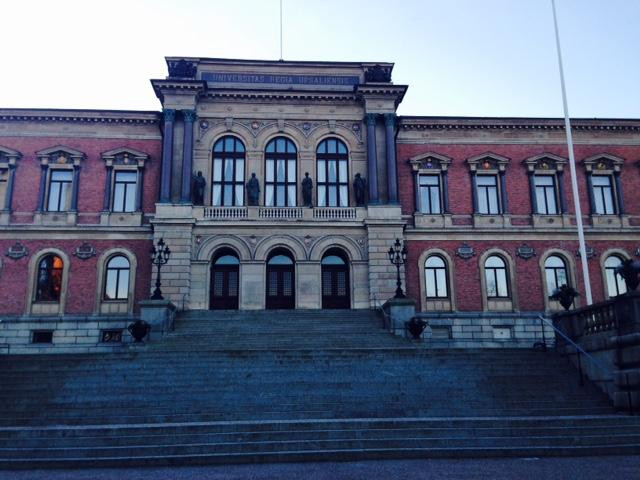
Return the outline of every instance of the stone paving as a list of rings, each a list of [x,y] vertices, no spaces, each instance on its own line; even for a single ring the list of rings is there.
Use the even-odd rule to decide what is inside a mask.
[[[375,479],[430,480],[471,480],[475,479],[500,480],[600,480],[604,479],[627,480],[640,480],[640,456],[609,456],[604,457],[538,458],[446,460],[448,459],[344,462],[236,465],[201,467],[183,467],[120,469],[56,470],[0,471],[0,479],[5,480],[220,480],[371,480]]]

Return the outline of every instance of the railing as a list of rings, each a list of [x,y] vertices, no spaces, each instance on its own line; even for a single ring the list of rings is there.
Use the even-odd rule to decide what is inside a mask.
[[[263,207],[258,210],[258,218],[263,219],[287,220],[293,219],[301,219],[303,216],[303,209],[298,207]]]
[[[383,306],[378,299],[376,295],[373,296],[374,305],[375,309],[381,313],[382,313],[383,317],[383,329],[388,330],[390,329],[391,323],[391,318],[389,313],[385,310]]]
[[[346,207],[340,208],[323,207],[313,208],[313,218],[317,220],[329,220],[333,221],[348,220],[357,220],[357,213],[356,208],[350,208]]]
[[[248,211],[246,207],[232,207],[227,206],[223,207],[204,207],[204,220],[242,220],[248,218]]]
[[[559,325],[566,335],[573,340],[577,340],[584,336],[592,335],[617,329],[619,325],[619,320],[616,314],[615,302],[613,299],[600,303],[565,312],[557,313],[554,317],[555,322]]]

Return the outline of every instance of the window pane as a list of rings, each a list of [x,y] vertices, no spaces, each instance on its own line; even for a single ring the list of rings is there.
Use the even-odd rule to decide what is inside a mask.
[[[486,214],[489,213],[489,207],[488,205],[486,193],[484,188],[477,187],[478,208],[478,212],[482,214]]]
[[[326,187],[323,185],[319,185],[318,188],[318,207],[322,207],[326,206]]]
[[[221,204],[221,185],[215,185],[213,186],[212,197],[212,204],[215,206],[220,206]]]
[[[439,183],[439,176],[435,175],[424,175],[420,176],[420,185],[433,185],[437,186]]]
[[[239,206],[243,206],[244,204],[244,189],[242,185],[236,185],[235,188],[235,205]]]
[[[129,262],[127,258],[123,256],[119,255],[118,256],[112,257],[109,261],[107,265],[107,268],[129,268]]]
[[[116,183],[114,190],[114,197],[113,210],[116,212],[120,212],[124,211],[125,184],[121,183]]]
[[[278,182],[284,182],[285,180],[285,160],[279,159],[277,161],[277,171],[276,178]]]
[[[496,269],[497,279],[497,289],[499,297],[508,297],[508,293],[506,271],[505,269]]]
[[[607,286],[608,296],[613,297],[618,295],[617,288],[616,290],[617,284],[615,274],[613,269],[606,269],[605,272]]]
[[[491,175],[478,175],[477,178],[477,185],[486,186],[496,186],[496,180],[495,176]]]
[[[270,159],[267,159],[266,164],[266,181],[269,182],[273,182],[274,180],[274,160]]]
[[[236,139],[235,145],[236,151],[236,152],[243,153],[246,151],[242,142]]]
[[[499,213],[497,189],[493,187],[488,188],[489,204],[489,212],[487,213],[493,214],[497,214]]]
[[[137,172],[133,171],[118,171],[115,176],[115,180],[118,182],[122,182],[135,183],[137,180]]]
[[[439,189],[435,187],[432,187],[428,190],[430,190],[431,212],[433,214],[437,214],[441,213],[440,205],[439,190]]]
[[[227,184],[225,185],[224,186],[224,196],[223,205],[227,206],[231,206],[233,203],[233,189],[231,185]]]
[[[129,270],[119,270],[119,279],[117,295],[117,299],[128,299],[129,279]]]
[[[604,188],[603,190],[604,204],[604,213],[607,214],[614,214],[615,212],[613,198],[612,189],[610,188]]]
[[[225,140],[225,151],[228,152],[233,152],[234,150],[234,140],[236,140],[232,137],[226,137]]]
[[[125,212],[131,212],[135,211],[136,207],[136,184],[129,183],[126,187],[126,197]]]
[[[444,268],[435,270],[437,281],[437,297],[447,297],[446,280],[446,272]]]
[[[221,152],[223,151],[224,141],[223,139],[217,141],[214,147],[214,152]]]
[[[213,172],[213,180],[216,181],[221,181],[222,179],[222,159],[220,158],[216,158],[214,159]]]
[[[497,287],[494,274],[495,270],[493,269],[485,269],[485,274],[487,289],[487,297],[497,297]]]
[[[566,271],[563,267],[562,269],[556,269],[557,286],[560,286],[568,284]]]
[[[345,160],[339,162],[339,181],[342,182],[348,182],[347,165],[347,161],[343,161]]]
[[[621,277],[621,276],[616,274],[615,276],[616,284],[617,282],[617,287],[619,294],[623,294],[627,292],[626,284],[622,278]]]
[[[328,142],[324,141],[320,143],[317,150],[317,153],[322,154],[326,154],[327,143]]]
[[[234,177],[233,176],[233,165],[234,163],[232,158],[228,158],[226,159],[225,160],[225,167],[224,177],[225,181],[232,181]]]
[[[267,146],[266,148],[266,152],[269,153],[273,153],[275,150],[275,141],[272,140]]]
[[[276,194],[276,206],[286,206],[285,201],[285,189],[284,185],[277,185]]]
[[[273,185],[267,185],[265,189],[265,205],[268,206],[274,206],[274,189]]]
[[[295,185],[292,185],[288,186],[288,206],[296,206],[296,189]]]
[[[324,183],[326,180],[325,173],[326,175],[325,168],[325,161],[323,160],[318,160],[317,167],[317,178],[319,183]]]
[[[503,260],[499,257],[494,255],[486,259],[485,264],[485,268],[491,268],[489,267],[500,268],[504,268],[505,264]]]
[[[348,188],[345,184],[344,186],[340,186],[340,207],[348,207]]]
[[[281,138],[278,138],[276,141],[276,152],[280,152],[281,153],[286,151],[285,143],[285,139]]]
[[[345,144],[340,141],[338,141],[338,153],[341,154],[346,154],[347,152],[347,150]]]
[[[107,270],[106,280],[105,285],[105,293],[104,297],[109,300],[116,299],[116,294],[117,276],[118,270]]]
[[[331,139],[327,141],[328,145],[328,152],[329,154],[333,154],[337,153],[337,145],[336,140],[332,139]]]
[[[329,196],[328,202],[328,206],[334,207],[337,206],[337,187],[335,186],[331,186],[331,184],[328,188]]]
[[[334,183],[337,181],[336,162],[337,161],[328,161],[328,181]]]
[[[296,160],[288,160],[288,168],[287,172],[288,182],[296,183]]]
[[[51,176],[52,181],[66,181],[71,182],[72,180],[72,172],[69,170],[53,170]]]
[[[52,211],[58,211],[58,203],[60,195],[60,182],[51,182],[50,186],[49,197],[48,205],[47,210]]]
[[[242,159],[237,159],[236,162],[236,175],[235,180],[238,182],[243,182],[244,180],[244,160]]]
[[[420,209],[421,213],[430,213],[430,204],[429,189],[427,188],[421,187],[420,190]]]
[[[435,270],[431,269],[426,269],[426,297],[435,297],[436,295],[435,274]]]
[[[548,290],[548,295],[551,295],[558,286],[555,279],[555,274],[553,269],[545,269],[545,273],[547,286]]]
[[[550,187],[546,188],[547,214],[557,214],[557,210],[555,192],[554,188]]]
[[[540,187],[536,187],[535,191],[536,193],[536,204],[538,213],[543,214],[548,214],[545,202],[545,194],[544,189]]]
[[[426,261],[425,263],[426,267],[437,268],[444,268],[445,264],[443,260],[439,257],[434,255],[435,256],[430,256]]]
[[[622,262],[620,258],[614,255],[610,255],[605,261],[605,267],[612,268],[614,268],[620,265],[621,265]]]

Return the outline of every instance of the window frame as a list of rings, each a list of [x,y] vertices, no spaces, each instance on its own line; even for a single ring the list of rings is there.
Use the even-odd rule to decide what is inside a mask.
[[[316,149],[316,205],[319,207],[342,208],[349,207],[350,203],[349,180],[349,151],[345,142],[336,137],[329,137],[320,141]],[[335,162],[336,170],[336,178],[334,182],[330,181],[329,176],[329,162]],[[330,204],[331,197],[330,192],[333,187],[336,190],[335,205]],[[335,153],[329,153],[329,146],[330,142],[336,142],[336,149]],[[324,162],[323,181],[320,173],[320,162]],[[341,181],[341,165],[344,165],[345,178]],[[341,201],[342,196],[341,191],[346,192],[346,200],[343,205]],[[321,203],[321,191],[324,187],[324,198]],[[325,153],[320,152],[321,146],[325,146]],[[340,146],[344,148],[344,153],[340,153]]]
[[[62,294],[63,279],[65,271],[65,267],[64,260],[58,255],[52,252],[48,252],[40,256],[36,264],[35,287],[34,303],[52,303],[59,304],[61,300]],[[54,288],[50,283],[56,283],[55,278],[53,277],[59,277],[57,283],[59,283],[58,287],[57,298],[51,299],[42,298],[40,283],[40,280],[43,270],[48,272],[47,286],[49,289]],[[52,259],[52,263],[50,267],[43,269],[42,263],[50,258]],[[57,258],[61,264],[58,268],[54,265]]]
[[[211,171],[210,204],[213,206],[236,206],[240,207],[245,206],[245,185],[247,168],[246,147],[243,141],[239,138],[233,135],[225,135],[214,142],[212,149],[211,166]],[[225,178],[225,163],[229,158],[232,162],[232,177],[230,181]],[[215,180],[216,170],[215,166],[218,159],[220,162],[220,180]],[[231,201],[228,205],[225,198],[225,191],[228,186],[231,190]],[[216,205],[214,192],[218,186],[220,190],[220,202]],[[227,151],[227,141],[233,140],[233,146],[232,151]],[[242,174],[240,179],[238,179],[238,170],[240,162],[242,165]],[[216,147],[221,144],[223,149],[216,151]]]
[[[139,176],[137,170],[127,169],[115,169],[113,176],[113,185],[111,205],[111,211],[115,213],[132,213],[137,211],[136,206],[138,191]],[[118,181],[118,175],[132,173],[136,176],[134,182],[128,181]],[[124,185],[122,197],[122,208],[120,209],[116,208],[116,204],[118,200],[118,185]],[[133,192],[131,194],[133,198],[133,209],[127,209],[127,200],[131,185],[133,185]]]
[[[554,174],[548,174],[534,173],[533,177],[535,196],[533,200],[536,204],[536,212],[540,215],[561,215],[561,209],[559,208],[559,197],[557,176]],[[549,195],[548,190],[552,190],[551,198],[553,198],[554,207],[554,211],[550,213],[548,202]],[[536,183],[537,179],[543,179],[542,178],[551,179],[551,185],[539,185]],[[545,212],[540,212],[540,200],[539,202],[540,195],[539,195],[541,189],[542,191],[542,199],[544,200]]]
[[[419,201],[419,213],[429,215],[439,215],[443,213],[443,205],[442,198],[443,194],[442,189],[442,181],[440,173],[434,173],[424,174],[417,174],[418,183]],[[437,190],[438,206],[437,210],[435,212],[432,204],[433,194],[433,190]],[[428,178],[436,178],[436,184],[431,186],[430,184],[424,185],[422,184],[422,180]],[[423,208],[425,201],[427,198],[428,208],[424,209]]]
[[[265,145],[264,154],[265,179],[264,200],[265,207],[287,208],[298,207],[298,149],[295,143],[289,138],[285,136],[278,136],[273,138]],[[284,161],[284,181],[278,181],[277,175],[278,161],[280,160]],[[279,204],[279,199],[280,195],[278,195],[279,187],[284,187],[284,204]],[[290,180],[289,167],[291,160],[295,168],[294,180]],[[279,152],[278,150],[279,140],[284,140],[285,152]],[[273,179],[269,181],[269,161],[273,162],[272,167]],[[273,202],[268,203],[268,192],[272,188],[273,196]],[[289,193],[290,187],[293,187],[293,202]],[[273,152],[269,152],[270,145],[274,146]],[[290,152],[290,147],[293,147],[294,152]]]
[[[428,255],[424,262],[425,290],[425,297],[427,301],[432,300],[443,300],[450,299],[449,276],[448,261],[437,253],[433,253]],[[444,281],[445,295],[438,295],[438,278],[437,271],[444,271]],[[429,270],[434,270],[433,277],[436,296],[429,296]],[[427,262],[432,258],[436,258],[443,262],[443,267],[428,267]]]
[[[131,294],[130,292],[131,272],[131,262],[127,256],[121,253],[115,253],[108,257],[104,264],[104,278],[102,286],[102,302],[128,302]],[[107,298],[107,292],[109,280],[109,271],[116,271],[116,284],[115,286],[116,298]],[[119,297],[121,272],[127,270],[127,280],[126,297]],[[109,264],[117,258],[124,258],[127,262],[128,266],[126,268],[118,267],[110,267]]]
[[[72,210],[73,194],[73,189],[74,171],[68,168],[51,168],[48,175],[45,211],[59,213],[68,212]],[[57,185],[57,189],[58,193],[57,198],[57,206],[54,210],[51,207],[54,184]],[[65,172],[69,174],[70,178],[69,180],[54,180],[54,175]],[[64,197],[69,205],[64,205],[64,209],[61,204]],[[63,193],[62,185],[68,185],[66,189],[66,194]]]
[[[555,253],[551,253],[545,257],[543,262],[545,282],[548,296],[552,295],[555,290],[563,285],[559,285],[558,278],[558,271],[563,270],[566,281],[565,285],[571,286],[571,280],[569,274],[569,270],[566,259],[562,256]],[[553,258],[558,258],[562,263],[562,267],[547,266],[547,262]],[[548,280],[549,277],[547,272],[552,271],[554,280],[555,288],[551,289]]]
[[[593,213],[597,215],[615,215],[618,213],[618,209],[615,188],[612,174],[602,174],[598,173],[592,175],[591,185],[592,189],[592,197],[594,201],[593,208]],[[607,185],[596,185],[594,181],[597,180],[606,179]],[[610,211],[608,211],[605,191],[608,192],[610,205]]]
[[[508,200],[506,182],[506,169],[510,162],[508,158],[489,152],[466,159],[469,167],[472,178],[472,196],[474,203],[474,215],[483,217],[490,216],[505,216],[508,212]],[[490,199],[487,187],[495,188],[497,212],[494,212],[491,208]],[[487,185],[479,185],[478,178],[485,176],[494,176],[495,186]],[[480,207],[481,186],[485,191],[486,195],[487,207],[486,212],[482,212]],[[509,223],[508,218],[504,222]]]
[[[614,298],[627,292],[626,283],[620,275],[615,273],[615,268],[618,266],[612,267],[607,266],[607,261],[611,258],[616,258],[621,262],[629,258],[629,257],[616,250],[604,252],[602,259],[602,265],[604,280],[604,289],[606,294],[606,298]],[[612,274],[616,289],[617,295],[610,295],[611,290],[609,281],[608,272],[612,270]],[[620,286],[622,286],[624,291],[621,291]]]
[[[501,203],[501,199],[498,175],[493,173],[476,174],[476,184],[477,212],[475,213],[482,215],[501,215],[503,210]],[[481,178],[489,178],[493,179],[493,185],[482,185],[477,181]],[[493,189],[493,193],[495,196],[494,200],[496,208],[496,211],[492,211],[491,206],[491,201],[490,189]],[[487,211],[482,211],[480,197],[485,197]],[[484,195],[481,194],[484,189]]]
[[[483,271],[485,282],[484,288],[487,300],[506,300],[512,298],[511,291],[509,265],[508,261],[501,255],[497,253],[490,253],[483,261]],[[490,270],[493,274],[493,278],[496,286],[496,295],[489,295],[489,280],[488,273]],[[497,271],[500,270],[504,272],[504,279],[505,283],[504,288],[506,295],[500,295],[500,288]],[[495,267],[487,266],[487,262],[494,257],[500,260],[504,266],[501,267]]]

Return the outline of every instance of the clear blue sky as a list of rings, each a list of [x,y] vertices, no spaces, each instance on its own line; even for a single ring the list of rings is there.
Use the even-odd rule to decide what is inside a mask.
[[[290,60],[395,61],[393,82],[411,85],[399,112],[405,115],[516,116],[562,116],[562,111],[550,0],[396,0],[394,4],[388,0],[284,0],[284,58]],[[166,76],[165,56],[180,55],[189,56],[274,59],[279,57],[279,0],[186,0],[34,1],[6,1],[0,8],[2,20],[0,107],[104,108],[109,109],[160,109],[148,80]],[[578,117],[611,117],[640,118],[640,0],[557,0],[571,116]]]

